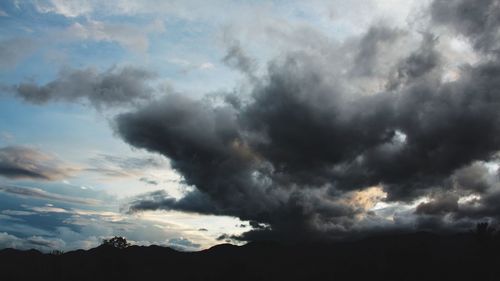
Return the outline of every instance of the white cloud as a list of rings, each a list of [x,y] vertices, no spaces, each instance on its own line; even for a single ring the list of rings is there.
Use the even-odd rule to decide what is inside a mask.
[[[209,62],[205,62],[205,63],[200,64],[198,68],[202,70],[206,70],[215,68],[215,65]]]
[[[93,11],[96,3],[90,1],[80,0],[51,0],[47,1],[38,1],[34,2],[36,9],[41,13],[53,13],[62,15],[66,17],[76,17],[87,14]]]
[[[203,62],[201,63],[188,60],[179,58],[170,58],[166,60],[166,61],[171,64],[178,66],[181,70],[182,72],[186,73],[195,70],[205,70],[203,71],[211,70],[215,68],[214,64],[210,62]]]
[[[0,232],[0,248],[18,248],[23,245],[23,240],[13,235],[11,235],[5,232]]]
[[[2,192],[14,195],[25,197],[30,197],[40,199],[50,200],[63,202],[75,204],[90,205],[96,205],[101,202],[95,199],[89,198],[83,198],[63,195],[46,191],[39,188],[23,187],[19,186],[7,185],[0,185],[0,192]]]
[[[2,214],[16,216],[27,216],[37,214],[34,212],[29,211],[15,210],[8,210],[10,209],[1,211]]]
[[[58,238],[48,238],[40,236],[33,236],[25,238],[21,238],[10,234],[6,232],[0,232],[0,248],[12,248],[26,250],[31,249],[35,249],[43,251],[49,251],[55,249],[61,249],[65,247],[66,243],[62,239]]]
[[[71,37],[75,37],[79,39],[109,42],[114,42],[119,44],[125,48],[133,51],[145,53],[149,47],[149,43],[148,34],[161,33],[165,31],[165,27],[162,21],[158,20],[155,20],[145,27],[141,27],[129,24],[121,24],[109,23],[98,21],[89,20],[89,21],[83,24],[79,23],[75,23],[67,29],[67,34]]]
[[[38,213],[68,213],[68,210],[65,209],[46,205],[47,206],[35,207],[29,207],[29,209]]]

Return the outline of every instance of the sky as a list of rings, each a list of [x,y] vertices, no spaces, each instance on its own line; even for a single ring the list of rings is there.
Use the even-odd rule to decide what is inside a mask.
[[[446,233],[470,230],[482,220],[496,225],[500,216],[500,0],[415,1],[377,0],[355,1],[207,1],[59,0],[0,2],[0,248],[38,249],[44,251],[94,248],[104,239],[117,235],[139,245],[163,245],[190,252],[225,242],[239,244],[254,240],[303,241],[332,241],[393,232],[429,231]]]

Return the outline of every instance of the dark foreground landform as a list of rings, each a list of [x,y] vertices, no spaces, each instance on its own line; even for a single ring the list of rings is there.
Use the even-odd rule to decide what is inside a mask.
[[[426,233],[415,233],[367,238],[362,240],[327,244],[283,244],[271,242],[255,242],[242,246],[223,244],[198,252],[179,252],[169,248],[156,246],[133,246],[123,249],[119,249],[104,245],[87,251],[80,250],[59,254],[43,254],[35,250],[25,251],[10,249],[0,250],[0,280],[134,280],[311,280],[472,280],[500,280],[500,238],[496,236],[479,236],[475,234],[462,234],[443,236]]]

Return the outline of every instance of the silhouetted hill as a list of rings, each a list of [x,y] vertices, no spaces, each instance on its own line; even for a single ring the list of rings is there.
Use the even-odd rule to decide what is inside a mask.
[[[373,237],[357,241],[343,242],[328,244],[283,244],[272,242],[253,242],[243,246],[223,244],[198,252],[179,252],[169,248],[156,246],[133,246],[123,249],[119,249],[104,245],[87,251],[79,250],[58,255],[44,254],[34,250],[24,251],[9,249],[0,250],[0,280],[251,280],[431,280],[500,280],[500,239],[496,237],[479,237],[473,234],[460,234],[448,236],[441,236],[428,233],[409,234]]]

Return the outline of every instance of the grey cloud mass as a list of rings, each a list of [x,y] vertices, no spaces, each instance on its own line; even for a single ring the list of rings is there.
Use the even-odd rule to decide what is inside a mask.
[[[254,73],[256,70],[256,64],[254,60],[248,56],[242,48],[239,42],[235,42],[228,48],[226,56],[223,58],[223,62],[227,65],[241,72],[251,79],[256,79]]]
[[[377,62],[379,49],[391,44],[404,33],[400,30],[377,26],[373,26],[368,30],[359,43],[359,47],[355,55],[353,69],[354,75],[365,76],[373,75],[376,70],[377,72]]]
[[[431,10],[431,16],[434,21],[448,26],[460,34],[465,36],[470,39],[476,49],[487,52],[498,52],[499,48],[500,33],[498,29],[500,22],[500,4],[498,0],[480,0],[476,1],[464,0],[451,1],[441,0],[437,0],[432,3]]]
[[[253,88],[249,101],[236,107],[231,104],[214,104],[189,98],[178,94],[170,94],[158,101],[132,112],[119,115],[116,119],[116,131],[128,144],[164,155],[172,161],[172,165],[195,190],[180,199],[174,199],[161,190],[132,199],[128,211],[167,209],[234,216],[260,226],[243,234],[239,239],[328,239],[361,232],[378,231],[388,225],[369,211],[373,187],[380,186],[386,194],[385,203],[410,203],[425,196],[428,200],[418,205],[414,213],[415,224],[394,219],[396,226],[438,229],[471,227],[476,219],[500,219],[498,173],[487,168],[489,162],[498,160],[500,145],[500,59],[492,53],[498,45],[498,1],[435,1],[430,7],[432,16],[426,31],[419,34],[420,44],[392,55],[384,49],[399,43],[409,33],[380,25],[373,27],[357,40],[349,41],[343,46],[322,46],[322,52],[294,51],[269,63],[267,74],[252,82]],[[438,47],[439,37],[433,33],[438,28],[469,39],[476,53],[489,57],[474,64],[462,64],[454,80],[442,79],[446,71],[443,50]],[[231,49],[228,58],[235,57],[235,51]]]
[[[146,82],[152,80],[155,76],[152,72],[134,67],[125,67],[121,68],[113,67],[103,72],[99,72],[95,69],[90,68],[78,70],[70,69],[65,69],[61,70],[58,77],[54,80],[44,85],[38,85],[32,82],[24,82],[14,86],[11,90],[19,97],[27,102],[35,104],[42,104],[52,101],[75,102],[87,103],[98,109],[116,106],[122,106],[131,105],[141,101],[149,100],[153,92],[152,88]]]

